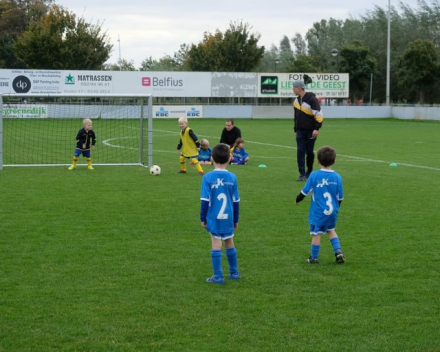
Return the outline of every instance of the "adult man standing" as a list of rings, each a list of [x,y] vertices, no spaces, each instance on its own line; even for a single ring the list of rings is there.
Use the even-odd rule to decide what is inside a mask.
[[[297,161],[299,173],[300,175],[297,181],[306,181],[313,169],[314,157],[314,145],[323,121],[323,117],[319,103],[314,93],[304,91],[306,87],[303,81],[298,80],[293,83],[293,91],[296,96],[293,104],[294,110],[294,130],[296,135],[297,149]]]
[[[220,143],[224,143],[228,145],[232,148],[237,138],[241,138],[241,132],[239,128],[234,125],[234,120],[229,118],[226,122],[225,127],[222,132],[221,136]]]

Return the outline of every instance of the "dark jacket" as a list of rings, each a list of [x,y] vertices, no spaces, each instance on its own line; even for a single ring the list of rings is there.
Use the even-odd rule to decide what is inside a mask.
[[[77,143],[77,149],[85,150],[90,149],[90,145],[95,145],[96,143],[96,138],[95,134],[93,130],[85,131],[84,127],[82,129],[78,131],[78,133],[76,137]],[[86,148],[84,149],[82,144],[86,144]]]
[[[303,97],[297,96],[293,104],[294,110],[294,128],[295,132],[298,130],[318,130],[322,127],[323,117],[322,112],[318,101],[314,93],[306,92]]]
[[[230,146],[231,147],[233,147],[237,138],[241,138],[241,132],[239,128],[235,126],[230,130],[232,131],[228,131],[225,127],[223,130],[221,136],[220,143],[224,143]]]

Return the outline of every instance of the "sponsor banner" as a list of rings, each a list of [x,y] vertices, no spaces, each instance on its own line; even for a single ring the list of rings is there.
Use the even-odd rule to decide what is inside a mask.
[[[48,109],[47,105],[41,104],[2,104],[2,117],[5,118],[48,118],[47,113]]]
[[[76,95],[104,95],[111,94],[132,95],[151,94],[156,97],[211,97],[211,72],[162,72],[140,71],[80,71],[18,70],[0,70],[0,94],[12,94],[16,93],[25,94]]]
[[[160,106],[153,106],[153,118],[178,118],[184,116],[190,118],[199,118],[203,117],[203,106],[199,105],[194,106],[188,105],[166,105]]]
[[[211,96],[214,97],[256,97],[258,92],[258,73],[241,73],[219,72],[213,72],[211,76],[211,87],[212,91]]]
[[[328,98],[349,98],[349,73],[306,73],[313,81],[306,86],[306,91],[313,92],[317,97]],[[258,79],[259,88],[258,93],[258,97],[276,97],[285,98],[294,97],[293,88],[294,81],[299,80],[304,80],[304,73],[260,73]]]
[[[134,95],[151,94],[155,97],[271,97],[288,98],[294,96],[292,89],[294,80],[303,80],[304,73],[259,73],[183,72],[118,71],[81,71],[27,70],[0,70],[0,94],[14,94],[83,95],[103,96],[108,95]],[[307,90],[315,93],[317,97],[328,98],[349,98],[349,73],[307,73],[312,79],[312,83],[307,85]]]

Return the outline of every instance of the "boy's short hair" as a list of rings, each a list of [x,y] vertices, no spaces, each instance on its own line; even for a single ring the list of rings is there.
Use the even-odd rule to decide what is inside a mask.
[[[87,122],[92,123],[92,120],[88,118],[86,118],[83,120],[83,124],[84,126]]]
[[[206,139],[201,139],[200,142],[200,144],[208,144],[209,146],[209,141]]]
[[[229,162],[230,158],[230,146],[226,144],[222,143],[219,143],[212,148],[212,152],[211,156],[215,163],[220,164],[226,164]]]
[[[186,122],[187,123],[188,122],[187,117],[183,116],[179,118],[178,120],[179,124],[181,122]]]
[[[320,148],[319,148],[317,152],[317,157],[319,162],[322,166],[327,167],[333,165],[335,162],[336,157],[336,153],[335,149],[329,146],[324,146]]]

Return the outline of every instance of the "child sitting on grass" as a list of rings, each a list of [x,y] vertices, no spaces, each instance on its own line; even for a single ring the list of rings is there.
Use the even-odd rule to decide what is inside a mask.
[[[236,165],[243,165],[247,163],[249,159],[249,157],[244,147],[244,145],[245,141],[241,138],[237,138],[236,140],[233,148],[231,148],[231,155],[232,157],[231,164]]]
[[[212,164],[211,159],[212,150],[210,146],[209,145],[209,141],[206,139],[202,139],[200,143],[201,147],[199,153],[199,157],[198,157],[200,165],[210,165]]]

